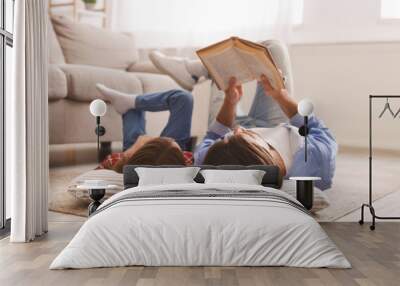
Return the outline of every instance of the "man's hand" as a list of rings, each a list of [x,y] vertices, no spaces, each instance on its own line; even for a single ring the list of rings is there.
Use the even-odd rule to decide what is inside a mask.
[[[137,139],[135,143],[129,148],[125,151],[124,152],[124,156],[128,158],[132,157],[134,153],[148,142],[156,138],[157,137],[146,135],[140,135]]]
[[[297,103],[294,99],[289,96],[289,94],[286,89],[282,89],[280,90],[274,89],[269,80],[265,75],[262,75],[261,78],[260,82],[264,88],[264,92],[266,96],[270,96],[278,103],[282,110],[287,116],[288,118],[292,118],[297,112]]]
[[[232,105],[236,105],[240,100],[243,94],[242,86],[237,83],[237,79],[235,77],[231,77],[229,82],[229,86],[225,92],[225,102],[230,104]]]
[[[283,96],[287,96],[288,94],[287,90],[285,89],[278,90],[274,88],[271,84],[269,80],[265,75],[261,75],[260,83],[261,83],[264,89],[264,93],[268,96],[270,96],[275,99],[280,97]]]

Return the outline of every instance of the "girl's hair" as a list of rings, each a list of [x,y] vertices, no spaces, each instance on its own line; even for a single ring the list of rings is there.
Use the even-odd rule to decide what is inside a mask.
[[[241,133],[232,135],[213,144],[209,149],[205,157],[204,162],[205,165],[243,165],[247,166],[252,165],[275,165],[279,167],[272,155],[270,153],[268,149],[258,144],[253,140],[249,140],[245,137],[250,136],[254,138],[259,135],[249,130],[244,129]]]
[[[113,169],[117,172],[122,173],[124,165],[185,165],[185,160],[184,156],[182,152],[173,139],[165,137],[161,137],[150,140],[141,147],[130,157],[122,159],[115,165]]]

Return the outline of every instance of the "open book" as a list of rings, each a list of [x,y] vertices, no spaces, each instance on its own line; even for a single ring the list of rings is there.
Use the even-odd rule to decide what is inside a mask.
[[[262,74],[268,77],[272,86],[276,89],[280,89],[284,88],[283,79],[274,62],[267,48],[261,45],[236,37],[232,37],[228,39],[204,48],[197,51],[197,54],[207,69],[209,73],[216,83],[219,89],[224,90],[228,88],[230,78],[235,76],[240,84],[260,78]]]

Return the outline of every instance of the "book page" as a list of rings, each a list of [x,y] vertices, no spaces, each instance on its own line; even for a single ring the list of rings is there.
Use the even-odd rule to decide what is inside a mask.
[[[236,48],[229,48],[221,51],[217,53],[203,57],[203,60],[206,66],[210,71],[218,85],[220,89],[225,90],[229,87],[229,79],[232,77],[236,77],[239,83],[243,83],[254,79],[252,74],[246,65],[238,54]]]
[[[251,72],[254,78],[258,79],[259,80],[260,79],[262,74],[264,74],[269,80],[271,84],[275,89],[279,89],[280,87],[279,83],[276,80],[276,71],[275,67],[272,67],[268,65],[266,59],[262,59],[255,53],[248,52],[241,49],[237,49],[237,51],[240,56],[245,63],[248,68]]]

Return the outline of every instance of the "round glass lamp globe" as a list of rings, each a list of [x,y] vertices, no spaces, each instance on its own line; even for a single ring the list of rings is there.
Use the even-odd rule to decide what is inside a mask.
[[[104,116],[107,110],[107,106],[105,102],[103,100],[99,99],[96,99],[92,101],[90,105],[90,111],[93,116]]]
[[[313,104],[310,100],[306,99],[304,99],[300,101],[298,105],[298,113],[302,116],[308,116],[313,112],[314,108]]]

